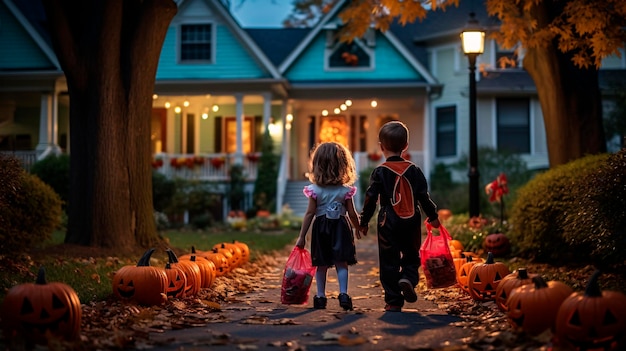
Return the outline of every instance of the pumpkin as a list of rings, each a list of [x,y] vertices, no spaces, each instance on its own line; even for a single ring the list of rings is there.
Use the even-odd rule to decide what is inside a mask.
[[[179,261],[175,253],[170,249],[166,249],[171,267],[176,267],[181,268],[184,273],[186,280],[185,296],[188,297],[197,295],[201,288],[201,277],[200,270],[198,266],[195,262],[187,261]]]
[[[237,246],[241,249],[243,265],[249,261],[250,257],[250,251],[249,247],[246,243],[240,242],[236,240],[233,240],[233,244]]]
[[[549,329],[554,329],[555,321],[560,305],[573,291],[571,287],[559,281],[551,281],[547,282],[540,276],[534,276],[531,284],[523,285],[512,290],[507,300],[507,320],[514,329],[521,330],[531,335],[535,336],[540,334]]]
[[[457,277],[458,275],[458,273],[462,265],[466,263],[467,261],[467,259],[464,253],[461,253],[461,257],[455,258],[453,258],[453,262],[455,267],[455,272],[457,272]]]
[[[510,273],[509,269],[504,263],[494,261],[493,253],[489,252],[486,262],[475,264],[471,269],[468,278],[468,289],[471,297],[476,301],[487,301],[494,300],[496,291],[497,288],[502,279]]]
[[[172,267],[170,262],[166,263],[164,271],[165,271],[167,278],[167,289],[166,293],[169,298],[183,298],[186,296],[187,280],[185,273],[179,266]]]
[[[528,274],[526,268],[519,268],[519,269],[504,277],[498,286],[496,290],[495,300],[496,304],[502,312],[507,312],[507,306],[506,302],[509,295],[513,289],[523,285],[532,283],[532,278],[538,274]]]
[[[462,251],[464,250],[464,246],[461,242],[461,241],[454,239],[450,240],[448,242],[451,250],[458,250]]]
[[[115,272],[112,281],[112,288],[114,295],[123,300],[130,301],[146,306],[159,305],[167,301],[167,297],[166,293],[167,287],[167,277],[162,268],[150,266],[150,257],[156,249],[152,248],[145,252],[138,261],[137,265],[130,265],[124,266]]]
[[[443,208],[444,209],[440,209],[437,211],[439,219],[442,221],[445,221],[452,217],[452,215],[453,215],[451,210]]]
[[[14,286],[8,291],[2,303],[0,314],[2,321],[2,328],[8,341],[14,338],[40,344],[46,344],[49,336],[57,337],[70,342],[79,338],[82,315],[81,304],[77,294],[69,285],[59,282],[53,282],[47,283],[45,277],[45,269],[40,266],[35,283],[25,283]]]
[[[230,272],[230,265],[228,260],[226,256],[221,252],[216,249],[212,249],[211,251],[206,252],[202,252],[202,256],[212,261],[216,268],[216,276],[219,277],[224,275]]]
[[[201,288],[210,288],[213,284],[215,280],[216,276],[216,268],[214,263],[210,260],[201,256],[198,256],[196,253],[195,247],[192,246],[191,255],[184,255],[179,257],[179,260],[188,260],[196,263],[200,271],[201,279]]]
[[[474,260],[472,256],[466,256],[466,263],[461,266],[457,273],[457,282],[460,288],[464,291],[469,293],[469,289],[468,282],[470,272],[472,267],[479,262]]]
[[[555,326],[555,334],[559,343],[575,350],[626,350],[626,295],[617,291],[601,291],[597,281],[601,271],[596,271],[592,276],[584,292],[576,292],[565,298],[558,311]]]
[[[218,250],[219,252],[223,252],[229,261],[229,263],[231,270],[241,265],[242,263],[242,255],[240,247],[236,245],[227,243],[221,243],[220,244],[216,244],[213,248]]]
[[[486,236],[483,241],[483,245],[484,249],[488,252],[492,252],[495,257],[499,257],[506,256],[510,251],[510,243],[508,239],[505,234],[499,233],[494,233]]]

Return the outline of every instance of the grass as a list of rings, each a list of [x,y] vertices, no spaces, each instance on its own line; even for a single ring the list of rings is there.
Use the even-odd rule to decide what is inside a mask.
[[[48,282],[62,282],[72,287],[77,293],[82,303],[106,300],[111,296],[112,292],[111,282],[114,272],[125,265],[136,265],[138,257],[116,257],[99,254],[91,249],[67,251],[45,250],[63,244],[64,232],[55,232],[50,241],[43,244],[44,249],[40,253],[22,259],[18,261],[2,262],[3,268],[0,272],[0,300],[4,299],[8,289],[18,284],[34,282],[39,267],[43,266],[46,270],[46,277]],[[295,243],[298,233],[294,230],[287,230],[276,232],[233,231],[225,230],[217,232],[169,231],[162,234],[172,248],[179,252],[190,252],[193,245],[197,250],[210,250],[214,245],[235,240],[246,243],[249,247],[252,262],[261,255],[284,249],[288,245]],[[163,252],[158,251],[153,254],[152,265],[156,266],[165,265],[167,255]]]

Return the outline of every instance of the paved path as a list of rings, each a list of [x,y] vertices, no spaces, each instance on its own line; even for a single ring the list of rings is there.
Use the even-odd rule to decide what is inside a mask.
[[[454,349],[463,337],[469,336],[470,330],[450,325],[461,319],[448,315],[431,302],[420,299],[415,303],[407,304],[401,313],[384,311],[384,302],[378,276],[378,259],[375,236],[371,234],[357,243],[357,254],[358,264],[350,267],[349,294],[353,297],[354,311],[345,311],[340,308],[337,300],[338,288],[335,270],[329,270],[327,286],[328,307],[325,311],[311,308],[316,289],[313,281],[308,305],[284,305],[280,303],[280,287],[282,276],[282,266],[263,276],[263,288],[239,297],[234,301],[222,305],[222,311],[213,316],[211,324],[201,327],[169,331],[151,336],[151,340],[158,341],[163,345],[151,349],[160,351],[179,350],[307,350],[407,350]]]

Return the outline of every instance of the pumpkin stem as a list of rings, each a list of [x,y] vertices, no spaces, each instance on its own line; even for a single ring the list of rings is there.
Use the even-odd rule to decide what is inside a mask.
[[[473,262],[473,259],[471,255],[470,256],[466,256],[466,262]]]
[[[39,269],[35,284],[39,285],[43,285],[47,284],[45,276],[45,269],[42,265]]]
[[[193,254],[197,253],[196,252],[195,246],[192,246],[191,249],[191,253]]]
[[[532,278],[532,280],[535,285],[535,287],[536,289],[547,288],[548,286],[544,279],[540,276],[536,276]]]
[[[484,263],[489,264],[493,264],[495,263],[493,254],[492,252],[488,252],[488,257],[486,262]]]
[[[167,252],[170,263],[177,263],[179,262],[177,257],[175,253],[170,249],[167,249],[166,252]]]
[[[592,275],[588,284],[585,291],[585,296],[594,297],[600,297],[602,296],[602,292],[597,281],[599,276],[600,276],[601,272],[600,270],[596,270]]]
[[[518,272],[518,279],[528,279],[528,275],[527,270],[526,268],[520,268],[516,271]]]
[[[138,261],[137,266],[137,267],[144,266],[149,266],[150,264],[150,258],[153,253],[155,250],[155,248],[150,248],[152,249],[147,250]]]

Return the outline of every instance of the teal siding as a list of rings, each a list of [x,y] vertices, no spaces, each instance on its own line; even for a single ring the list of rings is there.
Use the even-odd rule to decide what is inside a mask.
[[[216,27],[216,42],[217,48],[215,54],[215,63],[205,64],[180,64],[177,60],[177,26],[170,27],[166,36],[160,58],[159,65],[157,72],[157,79],[238,79],[265,78],[270,77],[269,73],[264,70],[261,65],[254,60],[248,52],[244,49],[243,44],[239,42],[226,26],[213,23]]]
[[[334,70],[330,71],[325,69],[325,53],[326,39],[325,35],[322,31],[318,36],[287,71],[285,75],[288,80],[298,81],[307,80],[390,80],[394,79],[407,80],[416,80],[423,79],[421,76],[384,36],[379,34],[376,39],[375,53],[373,59],[374,65],[372,70],[355,69],[354,71],[348,70]]]
[[[41,49],[24,28],[17,20],[4,4],[0,1],[0,69],[6,70],[13,69],[31,69],[52,68],[53,64],[48,59]]]

